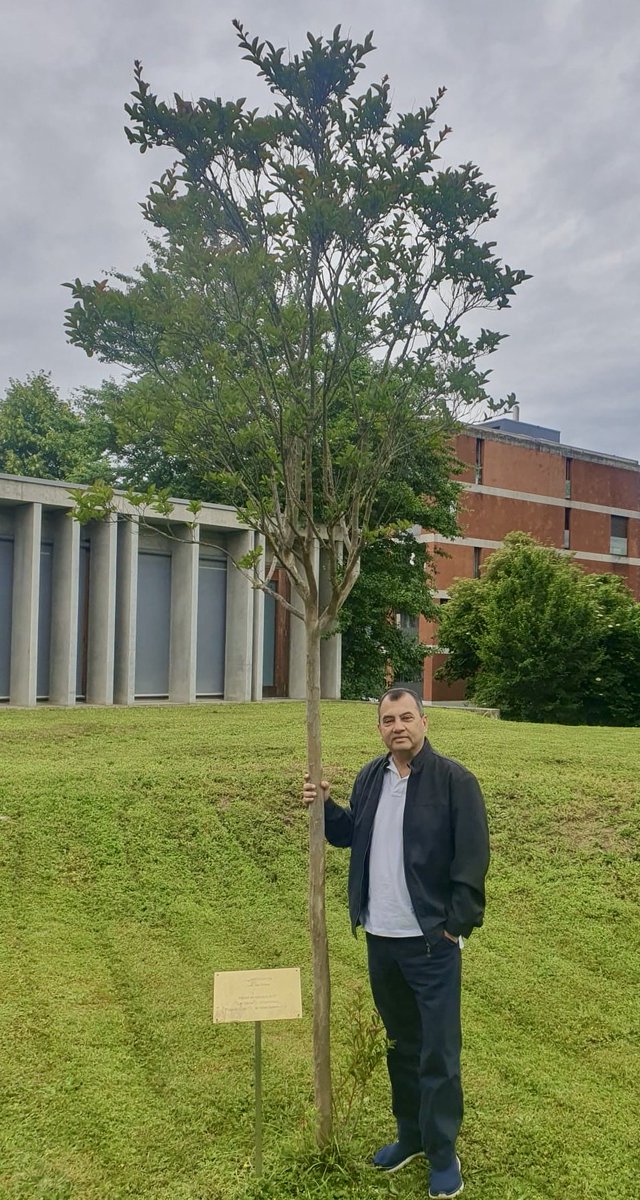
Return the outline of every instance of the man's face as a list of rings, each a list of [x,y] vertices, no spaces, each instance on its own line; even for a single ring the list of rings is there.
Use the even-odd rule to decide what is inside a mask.
[[[426,718],[420,714],[412,697],[404,693],[400,698],[393,700],[387,697],[381,702],[379,718],[379,730],[384,743],[392,752],[403,758],[412,758],[421,748],[424,740],[426,727]]]

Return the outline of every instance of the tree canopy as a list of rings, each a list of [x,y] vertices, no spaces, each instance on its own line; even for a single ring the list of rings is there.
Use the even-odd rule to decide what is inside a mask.
[[[92,482],[97,479],[112,480],[114,475],[108,456],[108,433],[105,425],[93,415],[85,416],[79,403],[73,404],[61,398],[48,373],[42,371],[29,374],[24,381],[12,380],[0,404],[0,472],[45,479],[66,479],[73,482]]]
[[[435,133],[434,124],[443,89],[419,111],[392,119],[388,79],[357,96],[352,91],[373,47],[371,34],[361,45],[341,37],[339,27],[328,41],[309,35],[308,50],[286,63],[282,49],[251,39],[236,22],[240,47],[276,97],[275,112],[263,116],[242,101],[176,99],[172,106],[154,97],[138,63],[128,137],[143,153],[155,146],[174,148],[179,160],[152,188],[143,213],[157,232],[150,261],[131,277],[116,275],[88,286],[76,279],[67,324],[70,340],[106,361],[123,363],[137,376],[154,375],[154,402],[176,442],[202,470],[224,472],[244,494],[248,514],[284,552],[287,567],[304,594],[304,528],[327,529],[326,546],[331,556],[338,536],[346,550],[343,590],[356,579],[362,532],[369,526],[376,491],[394,457],[411,445],[419,416],[445,419],[479,401],[492,405],[477,358],[496,349],[501,336],[484,330],[470,341],[459,327],[464,314],[484,306],[504,307],[526,274],[501,265],[492,244],[474,235],[497,214],[494,192],[473,165],[438,169],[447,126]]]
[[[379,530],[391,526],[392,532],[375,538],[363,548],[360,575],[341,612],[342,648],[342,697],[355,699],[380,695],[392,679],[410,681],[421,679],[424,659],[430,648],[420,641],[418,626],[420,616],[435,619],[438,609],[432,598],[436,561],[425,543],[416,541],[415,530],[436,531],[444,538],[458,534],[457,509],[460,487],[456,480],[458,469],[450,443],[425,422],[419,432],[409,453],[395,463],[380,488],[373,514],[373,523]]]
[[[528,534],[514,531],[505,538],[503,548],[491,554],[479,579],[458,581],[451,589],[449,603],[443,608],[439,628],[439,643],[449,651],[442,673],[446,680],[466,679],[469,696],[480,704],[498,707],[506,719],[571,723],[640,724],[640,607],[623,581],[613,575],[592,575],[585,572],[568,556],[541,544]]]

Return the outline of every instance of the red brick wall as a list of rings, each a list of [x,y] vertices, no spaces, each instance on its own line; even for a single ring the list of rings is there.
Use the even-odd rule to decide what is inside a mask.
[[[441,547],[446,557],[438,555],[436,559],[437,567],[437,589],[448,590],[455,579],[473,577],[473,547],[454,544],[442,543]]]
[[[484,442],[484,461],[482,482],[484,486],[496,487],[523,492],[560,497],[565,497],[565,459],[562,454],[522,447],[509,443],[498,442],[487,438]]]
[[[598,513],[577,509],[571,509],[571,531],[570,548],[575,551],[582,550],[594,553],[605,554],[610,554],[610,533],[611,529],[610,514],[606,513]],[[602,563],[600,569],[607,570],[607,563]]]
[[[424,617],[420,615],[419,622],[419,627],[418,638],[424,643],[431,645],[435,643],[437,639],[438,621],[426,621]]]
[[[457,681],[451,684],[443,680],[434,679],[436,673],[446,660],[446,655],[435,655],[425,659],[424,672],[424,698],[429,700],[452,701],[465,700],[466,690],[464,681]]]
[[[473,483],[475,480],[475,453],[476,439],[468,435],[457,435],[454,440],[454,448],[458,459],[463,463],[468,464],[461,474],[455,477],[460,481]]]
[[[625,578],[629,586],[634,594],[636,599],[640,601],[640,566],[635,565],[626,567],[626,574]]]
[[[525,491],[535,494],[565,497],[565,459],[563,454],[537,450],[532,445],[528,447],[482,437],[482,456],[483,460],[482,485],[520,491]],[[469,466],[459,477],[462,482],[475,482],[476,437],[464,433],[455,439],[455,447],[458,458]]]
[[[564,527],[564,506],[554,506],[473,492],[469,492],[464,496],[460,517],[460,523],[465,537],[502,542],[506,534],[514,530],[521,530],[531,534],[544,543],[561,547]]]
[[[574,459],[572,465],[572,476],[571,499],[606,506],[613,512],[620,508],[640,511],[640,472],[596,463],[586,460]]]

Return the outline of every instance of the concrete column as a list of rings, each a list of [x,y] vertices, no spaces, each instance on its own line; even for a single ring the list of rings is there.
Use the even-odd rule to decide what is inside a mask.
[[[290,628],[289,657],[289,699],[306,699],[306,637],[304,621],[295,617],[291,613]],[[291,594],[291,602],[298,612],[304,613],[304,607],[301,599],[296,589],[292,585]],[[316,541],[314,548],[314,569],[315,577],[319,582],[320,570],[320,555],[319,546]]]
[[[341,635],[338,631],[331,636],[323,638],[321,644],[321,694],[324,699],[340,699],[341,693]],[[320,556],[320,603],[321,609],[328,603],[331,592],[331,585],[329,571],[328,555],[323,551]]]
[[[253,638],[252,661],[252,687],[251,700],[256,701],[262,700],[264,656],[264,609],[265,593],[258,589],[254,589],[253,600]],[[258,562],[256,570],[259,579],[264,580],[265,574],[265,559],[266,545],[264,536],[256,533],[254,537],[255,548],[262,548],[262,554]]]
[[[76,679],[78,624],[78,602],[80,543],[80,524],[65,511],[56,513],[53,518],[54,532],[50,669],[50,703],[72,707],[76,702]]]
[[[299,619],[290,613],[289,632],[289,685],[288,694],[290,699],[306,699],[306,640],[304,620]],[[296,589],[292,585],[291,592],[291,604],[298,611],[303,613],[303,603]]]
[[[186,527],[179,538],[170,542],[172,552],[171,579],[170,665],[169,682],[169,700],[175,703],[194,703],[196,695],[198,578],[199,562],[199,543],[200,531],[198,525],[192,529]]]
[[[117,541],[117,520],[114,514],[92,525],[91,534],[89,584],[89,608],[87,662],[87,703],[107,705],[113,704]]]
[[[254,634],[253,614],[254,610],[254,592],[249,579],[228,560],[227,582],[225,665],[225,678],[224,699],[231,701],[249,701],[252,697],[252,654]],[[238,559],[254,550],[254,533],[250,531],[230,534],[227,543],[229,552],[233,559]]]
[[[138,520],[128,518],[119,520],[117,532],[116,611],[115,624],[114,671],[114,703],[124,705],[133,704],[135,694],[135,666],[137,611],[139,527]]]
[[[10,703],[23,706],[36,706],[38,624],[42,514],[42,505],[38,503],[19,505],[15,511],[10,684]]]

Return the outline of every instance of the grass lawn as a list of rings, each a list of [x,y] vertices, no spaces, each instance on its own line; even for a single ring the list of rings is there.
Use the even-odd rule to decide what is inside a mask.
[[[298,800],[304,760],[303,706],[290,704],[0,712],[0,1200],[290,1200],[426,1196],[426,1167],[416,1162],[395,1177],[381,1177],[366,1166],[367,1156],[393,1133],[385,1068],[375,1071],[357,1132],[340,1154],[320,1162],[312,1149],[309,958],[306,925],[305,815]],[[588,1200],[611,1193],[621,1200],[640,1198],[640,732],[507,724],[457,711],[435,710],[430,723],[434,745],[476,771],[487,797],[493,845],[486,926],[469,941],[463,958],[466,1113],[461,1148],[468,1200]],[[305,1019],[264,1026],[265,1175],[259,1184],[251,1175],[253,1026],[212,1024],[211,998],[213,970],[301,965]],[[363,940],[350,935],[346,906],[347,853],[328,849],[328,909],[334,997],[334,1059],[337,1068],[353,1036],[351,1012],[358,986],[366,981]],[[345,703],[325,705],[325,760],[337,800],[346,798],[355,770],[378,750],[374,707]]]

